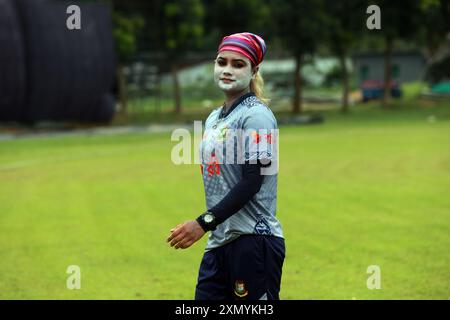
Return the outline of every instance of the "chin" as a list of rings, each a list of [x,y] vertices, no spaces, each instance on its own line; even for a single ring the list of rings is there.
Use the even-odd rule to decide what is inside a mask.
[[[226,93],[237,93],[243,91],[246,87],[239,87],[234,84],[230,85],[225,85],[221,84],[220,86],[219,84],[219,88]]]
[[[232,85],[220,84],[219,87],[222,91],[229,93],[236,91],[236,88]]]

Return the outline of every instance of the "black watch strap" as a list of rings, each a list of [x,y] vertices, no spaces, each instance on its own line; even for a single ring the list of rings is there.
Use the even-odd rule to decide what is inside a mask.
[[[206,212],[199,216],[196,220],[200,225],[205,232],[209,231],[213,231],[215,230],[217,225],[215,216],[212,212],[208,211],[206,211]]]

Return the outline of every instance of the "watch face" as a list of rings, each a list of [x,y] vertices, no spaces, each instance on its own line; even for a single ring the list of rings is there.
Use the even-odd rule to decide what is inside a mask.
[[[214,218],[214,216],[210,214],[205,214],[204,219],[204,220],[206,223],[210,223],[213,222]]]

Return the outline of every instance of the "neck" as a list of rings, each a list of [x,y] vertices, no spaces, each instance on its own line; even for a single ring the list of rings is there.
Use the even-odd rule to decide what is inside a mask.
[[[232,106],[234,102],[242,96],[250,92],[250,90],[251,89],[247,88],[237,93],[229,93],[231,94],[226,93],[226,97],[224,105],[225,111],[226,111]]]

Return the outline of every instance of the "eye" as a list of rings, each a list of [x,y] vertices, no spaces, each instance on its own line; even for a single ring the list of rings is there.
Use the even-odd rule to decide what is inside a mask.
[[[224,60],[219,60],[217,61],[218,65],[223,66],[227,65],[226,64],[226,61]]]
[[[245,64],[241,62],[237,62],[232,65],[236,68],[240,68],[238,69],[245,67]]]

